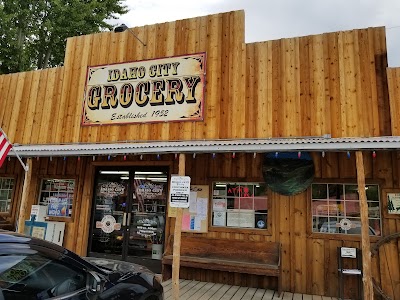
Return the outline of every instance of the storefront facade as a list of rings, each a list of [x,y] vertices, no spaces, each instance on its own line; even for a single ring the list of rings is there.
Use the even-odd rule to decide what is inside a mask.
[[[282,244],[282,284],[285,291],[332,296],[338,296],[337,247],[360,247],[359,223],[360,219],[355,150],[363,150],[371,245],[381,238],[399,232],[400,215],[396,213],[397,204],[389,205],[387,198],[400,192],[398,140],[399,128],[397,114],[400,74],[397,69],[387,69],[385,28],[372,28],[248,44],[244,43],[244,11],[226,13],[141,27],[121,33],[107,32],[68,39],[64,67],[0,76],[1,126],[20,155],[27,158],[30,166],[29,179],[13,154],[0,170],[3,195],[0,214],[11,224],[18,224],[18,218],[29,219],[30,206],[37,204],[50,207],[47,211],[49,220],[65,222],[64,246],[80,254],[139,262],[161,271],[160,247],[174,231],[175,219],[168,203],[170,175],[178,174],[179,154],[186,153],[185,171],[198,195],[206,208],[198,211],[199,219],[184,217],[182,238],[191,235],[221,239],[253,241],[276,241]],[[309,155],[313,165],[312,180],[301,191],[287,195],[276,190],[268,179],[268,159],[283,158],[285,152],[292,152],[300,159]],[[398,240],[383,245],[373,257],[372,274],[378,285],[393,298],[400,296]],[[181,268],[181,277],[243,285],[276,288],[275,279],[215,271],[199,271]],[[356,282],[351,277],[347,284],[348,297],[357,297]],[[27,195],[27,210],[21,210],[23,195]],[[145,42],[145,46],[132,36],[132,32]]]

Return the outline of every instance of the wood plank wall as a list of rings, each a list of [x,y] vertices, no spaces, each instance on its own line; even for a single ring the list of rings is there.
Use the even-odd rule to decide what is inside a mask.
[[[283,196],[273,193],[269,195],[271,203],[270,217],[271,235],[265,235],[252,231],[223,228],[211,229],[205,234],[195,234],[216,238],[251,241],[256,240],[281,241],[283,248],[282,257],[283,279],[283,288],[293,292],[332,296],[337,296],[338,289],[336,248],[340,246],[353,247],[360,247],[359,238],[319,236],[310,236],[309,229],[311,217],[308,205],[311,198],[307,191],[294,196]],[[124,162],[122,157],[113,158],[113,161],[107,161],[107,157],[96,157],[96,162],[92,162],[92,157],[83,157],[79,160],[74,157],[33,160],[33,175],[32,179],[30,205],[37,202],[41,177],[73,177],[77,179],[77,193],[74,208],[75,214],[71,222],[67,222],[64,246],[82,255],[86,255],[89,233],[94,175],[94,164],[113,165],[141,164],[156,165],[162,163],[170,163],[170,173],[177,173],[178,166],[172,155],[162,155],[159,161],[155,155],[145,155],[142,162],[138,156],[131,155]],[[215,180],[242,181],[262,181],[262,154],[258,154],[254,159],[253,154],[237,153],[235,158],[228,154],[219,154],[213,159],[211,154],[198,154],[195,158],[188,156],[186,167],[187,175],[191,177],[193,184],[211,184]],[[400,244],[395,241],[381,248],[378,254],[373,260],[373,276],[388,295],[395,299],[400,295],[400,258],[399,260]],[[370,151],[364,155],[366,178],[379,183],[381,191],[388,188],[400,188],[400,152],[377,152],[377,156],[374,160]],[[354,154],[349,160],[344,153],[326,153],[325,158],[318,153],[312,153],[315,166],[315,180],[322,179],[343,182],[356,182],[356,171]],[[207,280],[233,284],[274,288],[276,284],[273,279],[213,271],[182,269],[181,276],[188,279]],[[5,162],[5,167],[1,169],[0,175],[17,174],[17,191],[22,189],[23,169],[15,158]],[[382,225],[382,234],[385,236],[400,231],[400,218],[384,218]],[[349,279],[347,285],[348,297],[353,299],[357,296],[355,280]],[[166,232],[174,232],[174,218],[168,218]],[[18,207],[17,203],[13,208],[13,215]],[[20,196],[14,200],[19,201]]]
[[[144,46],[127,31],[120,33],[107,32],[70,38],[68,39],[64,67],[0,76],[0,105],[5,108],[0,113],[0,125],[14,142],[26,144],[124,141],[129,140],[175,140],[282,137],[295,136],[319,136],[330,133],[332,137],[391,135],[389,100],[387,91],[385,30],[381,27],[324,34],[249,44],[244,44],[244,11],[232,12],[133,28],[134,33],[148,45]],[[80,126],[84,88],[87,66],[134,61],[186,54],[207,51],[207,76],[204,121],[149,124],[94,126]],[[19,125],[21,120],[25,120],[23,128]]]
[[[388,86],[390,99],[390,114],[392,122],[391,124],[392,134],[395,136],[400,136],[400,68],[387,68]]]
[[[148,45],[144,47],[128,32],[117,34],[109,32],[68,39],[64,67],[0,76],[0,125],[14,142],[26,144],[125,141],[130,140],[175,140],[304,136],[319,136],[330,133],[332,137],[355,136],[376,136],[397,134],[399,125],[390,120],[398,120],[399,76],[398,70],[388,70],[391,99],[389,103],[386,72],[387,61],[384,28],[373,28],[248,44],[244,44],[244,12],[239,11],[135,28],[134,33]],[[80,127],[82,98],[87,66],[155,58],[207,51],[207,85],[204,122],[197,122]],[[359,241],[315,238],[307,234],[309,216],[307,192],[289,197],[272,194],[272,235],[258,235],[254,233],[212,229],[207,235],[211,237],[247,240],[266,240],[280,241],[283,246],[283,289],[304,293],[337,296],[336,246],[359,246]],[[82,254],[86,252],[94,170],[89,158],[69,158],[65,161],[61,158],[35,160],[31,191],[33,204],[37,199],[40,176],[76,176],[78,185],[76,209],[80,212],[67,225],[65,246]],[[193,178],[193,184],[206,184],[214,180],[262,180],[260,155],[254,160],[251,154],[238,154],[234,160],[229,154],[219,155],[213,160],[210,155],[198,155],[195,160],[189,158],[187,164],[188,175]],[[398,264],[400,247],[398,243],[386,246],[374,260],[374,276],[392,297],[400,295]],[[382,181],[381,188],[399,188],[400,152],[379,152],[376,159],[366,156],[366,178]],[[354,158],[347,159],[343,153],[327,153],[324,159],[318,154],[313,154],[316,170],[316,178],[323,178],[355,181],[356,173]],[[185,269],[181,275],[204,280],[216,280],[242,285],[268,285],[272,283],[261,278],[202,271],[194,274]],[[22,189],[22,170],[15,159],[10,159],[0,171],[1,175],[14,174],[18,176],[17,191]],[[400,231],[399,219],[384,219],[383,224],[384,235]],[[349,297],[355,296],[354,283],[349,290]],[[169,229],[172,233],[174,225],[171,219]],[[178,170],[175,162],[173,173]]]
[[[320,136],[328,133],[333,137],[390,135],[389,105],[387,92],[385,31],[383,27],[364,29],[263,42],[247,44],[246,59],[246,114],[252,119],[246,123],[248,136],[266,137],[309,136]]]
[[[280,241],[282,245],[283,289],[299,293],[333,296],[338,296],[337,252],[337,247],[341,246],[350,247],[361,247],[360,238],[317,236],[310,235],[311,219],[311,213],[308,206],[311,197],[307,191],[294,196],[284,196],[274,193],[270,194],[272,204],[270,214],[273,219],[271,223],[271,235],[259,235],[253,231],[211,228],[207,234],[193,234],[197,236],[203,235],[214,238],[234,239],[250,241],[257,240]],[[261,169],[262,161],[261,153],[254,159],[252,154],[238,153],[234,159],[228,154],[223,155],[218,154],[214,160],[210,154],[197,155],[195,159],[189,157],[186,165],[187,175],[191,176],[193,184],[211,184],[213,180],[252,181],[263,181]],[[395,241],[380,249],[378,255],[374,257],[373,277],[392,299],[400,299],[400,264],[399,260],[400,244]],[[366,180],[379,183],[381,191],[388,188],[400,188],[399,174],[400,162],[400,152],[379,152],[374,160],[370,151],[364,153]],[[346,153],[326,153],[325,158],[319,153],[312,153],[315,166],[315,180],[331,180],[335,182],[352,182],[357,183],[355,158],[353,154],[348,160]],[[256,276],[230,274],[214,271],[194,270],[186,268],[180,273],[184,278],[202,280],[208,280],[241,285],[270,287],[275,284],[268,279]],[[382,236],[400,232],[400,218],[382,220]],[[357,299],[356,283],[354,278],[348,278],[346,282],[347,297],[351,299]],[[173,233],[174,225],[171,221],[169,231]]]

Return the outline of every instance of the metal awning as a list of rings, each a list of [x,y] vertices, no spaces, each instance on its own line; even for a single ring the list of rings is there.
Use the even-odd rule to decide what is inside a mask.
[[[113,143],[92,143],[58,144],[27,145],[13,144],[14,150],[22,157],[42,157],[65,156],[109,155],[140,154],[186,153],[201,153],[250,152],[254,153],[263,152],[306,151],[324,151],[328,152],[366,150],[391,150],[400,149],[400,136],[387,136],[385,137],[347,138],[313,137],[297,138],[242,139],[226,140],[206,140],[172,141],[132,142],[132,141]],[[10,150],[9,156],[15,156],[14,152]]]

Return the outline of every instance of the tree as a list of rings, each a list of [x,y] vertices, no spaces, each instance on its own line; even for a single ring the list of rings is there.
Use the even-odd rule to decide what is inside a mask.
[[[92,33],[112,29],[112,25],[108,24],[106,20],[112,20],[127,12],[126,6],[119,0],[0,0],[0,74],[46,68],[60,65],[64,59],[66,38],[68,37]]]

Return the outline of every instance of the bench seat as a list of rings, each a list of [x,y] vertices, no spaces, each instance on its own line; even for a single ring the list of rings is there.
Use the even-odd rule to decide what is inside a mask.
[[[265,276],[277,277],[278,281],[278,293],[281,294],[281,274],[282,274],[280,261],[281,253],[281,249],[280,244],[276,242],[258,241],[234,241],[230,240],[191,236],[182,236],[181,241],[181,245],[180,266],[201,269],[213,270]],[[163,274],[164,280],[170,279],[172,273],[173,255],[172,251],[173,247],[173,235],[171,235],[168,240],[162,261],[164,271]]]

